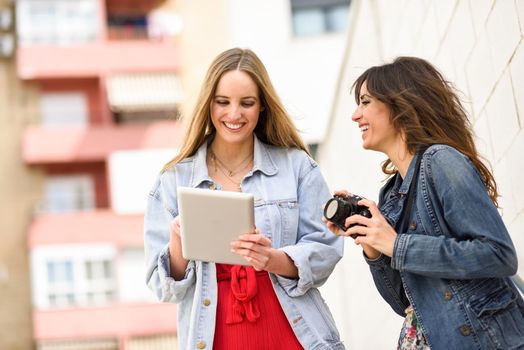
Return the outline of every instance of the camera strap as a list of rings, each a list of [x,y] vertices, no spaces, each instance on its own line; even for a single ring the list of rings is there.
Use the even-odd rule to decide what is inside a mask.
[[[401,223],[402,221],[402,228],[401,233],[407,232],[407,230],[409,223],[409,219],[414,199],[414,194],[418,180],[420,169],[421,162],[423,157],[423,154],[426,148],[419,148],[419,150],[416,154],[417,158],[412,178],[408,191],[406,202],[404,205],[403,213]]]

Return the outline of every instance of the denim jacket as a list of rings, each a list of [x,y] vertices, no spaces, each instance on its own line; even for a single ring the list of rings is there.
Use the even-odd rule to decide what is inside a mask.
[[[270,278],[276,294],[286,316],[299,341],[305,349],[344,349],[331,314],[317,288],[325,282],[343,254],[343,240],[330,233],[322,222],[322,205],[331,197],[328,188],[316,163],[301,150],[275,147],[264,144],[255,137],[253,169],[246,175],[241,184],[242,190],[255,195],[255,226],[272,241],[272,247],[283,250],[291,258],[298,269],[299,279],[290,279],[271,273]],[[221,189],[208,175],[206,163],[207,144],[205,143],[194,156],[187,158],[159,176],[150,193],[145,219],[145,247],[147,270],[147,284],[160,300],[178,303],[178,336],[181,349],[212,348],[214,335],[217,294],[216,267],[214,263],[190,260],[183,280],[175,281],[171,276],[168,250],[169,232],[169,223],[178,213],[176,193],[176,186],[186,186],[198,188]]]
[[[489,197],[479,173],[468,158],[453,148],[443,145],[433,145],[424,152],[407,232],[400,232],[402,211],[407,192],[412,179],[417,156],[412,160],[404,180],[397,174],[380,190],[379,207],[382,213],[398,232],[392,257],[381,256],[375,260],[367,260],[377,287],[381,295],[399,315],[405,316],[404,310],[411,304],[422,327],[426,340],[432,349],[458,350],[467,349],[524,349],[524,302],[509,277],[517,272],[517,259],[515,250],[506,228],[496,208]]]

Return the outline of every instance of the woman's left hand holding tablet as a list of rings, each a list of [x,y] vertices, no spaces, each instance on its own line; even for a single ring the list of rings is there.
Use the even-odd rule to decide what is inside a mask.
[[[291,258],[283,251],[278,249],[274,249],[271,244],[271,240],[265,236],[257,229],[253,230],[239,236],[238,240],[231,242],[231,251],[242,256],[246,261],[253,266],[255,270],[271,272],[289,278],[298,278],[298,270]]]
[[[273,249],[271,245],[271,240],[260,233],[259,229],[254,229],[251,231],[243,234],[239,236],[238,240],[231,242],[231,251],[240,255],[258,271],[267,270],[272,254]]]

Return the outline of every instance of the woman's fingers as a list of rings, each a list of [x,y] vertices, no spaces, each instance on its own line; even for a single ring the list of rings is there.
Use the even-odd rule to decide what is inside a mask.
[[[342,196],[346,197],[350,195],[350,192],[346,190],[335,190],[334,193],[335,196]]]
[[[177,216],[170,222],[170,228],[171,234],[175,234],[179,236],[180,236],[180,218],[181,217]]]
[[[271,240],[265,236],[259,233],[250,234],[248,233],[249,234],[244,234],[240,235],[238,241],[252,242],[253,243],[263,246],[271,246]]]
[[[368,207],[369,210],[372,216],[372,217],[380,215],[381,216],[380,210],[378,208],[375,202],[371,200],[364,198],[358,202],[358,205],[362,205]]]
[[[325,218],[322,218],[322,220],[326,225],[329,230],[336,235],[341,236],[339,235],[344,235],[344,231],[342,230],[336,225],[329,221]]]
[[[272,248],[270,239],[261,234],[258,229],[253,233],[249,233],[240,235],[238,240],[231,242],[231,251],[243,257],[248,262],[258,270],[264,270],[267,266],[271,257]]]

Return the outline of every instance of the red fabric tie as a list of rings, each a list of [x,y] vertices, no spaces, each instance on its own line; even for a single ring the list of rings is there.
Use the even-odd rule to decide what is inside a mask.
[[[254,299],[258,290],[257,286],[256,273],[253,267],[249,266],[235,265],[231,267],[230,274],[218,274],[218,280],[222,281],[230,279],[231,291],[228,302],[228,311],[226,319],[226,324],[231,324],[240,323],[244,320],[244,316],[249,322],[255,322],[260,316],[260,312],[257,304]]]

